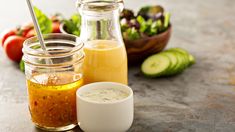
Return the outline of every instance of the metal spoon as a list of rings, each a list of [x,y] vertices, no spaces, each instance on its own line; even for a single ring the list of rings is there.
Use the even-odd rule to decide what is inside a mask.
[[[46,48],[46,46],[44,42],[44,39],[42,33],[40,29],[40,27],[38,23],[38,21],[35,14],[31,0],[26,0],[31,16],[31,17],[33,21],[34,27],[36,31],[37,35],[37,37],[42,48],[45,54],[49,54]],[[45,61],[47,62],[45,63],[49,64],[53,64],[52,60],[50,59]]]

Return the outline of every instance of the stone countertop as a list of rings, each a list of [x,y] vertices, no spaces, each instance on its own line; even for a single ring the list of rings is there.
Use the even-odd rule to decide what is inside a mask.
[[[234,0],[206,0],[202,1],[196,0],[195,1],[183,0],[174,1],[168,0],[148,0],[147,3],[143,0],[134,1],[126,0],[126,6],[136,9],[144,4],[150,4],[158,3],[165,6],[168,11],[172,12],[173,34],[168,47],[183,47],[192,53],[197,58],[197,63],[181,74],[173,77],[154,79],[149,79],[142,76],[138,66],[129,68],[129,82],[134,91],[135,103],[135,120],[129,132],[235,132],[235,51],[235,4]],[[0,126],[0,132],[41,132],[34,127],[30,120],[27,104],[27,96],[24,75],[18,69],[17,65],[10,62],[5,56],[2,50],[0,52]],[[71,131],[80,131],[79,128]],[[3,23],[5,26],[9,23]]]

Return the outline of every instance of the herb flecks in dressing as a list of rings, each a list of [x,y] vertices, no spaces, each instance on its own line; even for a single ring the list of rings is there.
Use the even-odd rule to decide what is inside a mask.
[[[81,96],[82,97],[87,100],[90,101],[92,101],[100,103],[109,102],[113,102],[124,99],[124,98],[128,97],[129,94],[126,91],[118,89],[112,88],[99,88],[85,92],[82,93]]]

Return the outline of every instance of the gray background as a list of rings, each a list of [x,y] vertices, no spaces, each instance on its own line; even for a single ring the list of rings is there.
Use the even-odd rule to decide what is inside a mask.
[[[127,0],[126,6],[133,9],[136,9],[143,5],[150,4],[161,4],[172,13],[173,34],[168,47],[183,47],[192,53],[197,58],[197,63],[180,75],[174,77],[155,79],[148,79],[140,75],[139,66],[129,68],[129,85],[133,88],[135,95],[135,119],[132,127],[129,131],[138,132],[235,132],[235,34],[235,0],[138,0]],[[0,47],[0,132],[34,132],[39,130],[35,129],[30,120],[29,113],[27,107],[27,97],[24,76],[18,69],[17,65],[9,61],[3,53]],[[26,22],[30,20],[25,1],[23,0],[1,0],[0,9],[0,31]],[[49,15],[55,12],[61,12],[67,17],[75,12],[74,0],[34,0],[37,6]],[[80,131],[78,128],[73,131]]]

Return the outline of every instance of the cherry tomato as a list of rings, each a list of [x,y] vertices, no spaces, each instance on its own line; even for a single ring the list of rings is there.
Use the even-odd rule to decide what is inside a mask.
[[[60,22],[53,22],[52,25],[52,30],[53,28],[52,32],[55,33],[61,33],[60,28]]]
[[[34,29],[31,29],[30,32],[29,30],[25,36],[26,38],[30,38],[36,36],[36,33]]]
[[[64,19],[62,15],[57,13],[58,14],[53,15],[51,18],[52,22],[60,22]]]
[[[58,22],[59,20],[57,16],[55,15],[51,17],[52,22]]]
[[[34,28],[33,24],[34,23],[30,22],[26,24],[21,27],[21,32],[23,33],[21,33],[23,37],[27,37],[26,36],[30,30]]]
[[[9,59],[11,59],[11,60],[16,62],[20,62],[21,59],[23,55],[22,51],[24,40],[25,42],[25,38],[20,36],[11,36],[7,38],[4,43],[4,50]]]
[[[1,37],[1,45],[4,46],[4,44],[5,40],[9,37],[17,34],[17,30],[15,29],[11,29],[13,30],[7,30],[2,33],[0,39]]]

